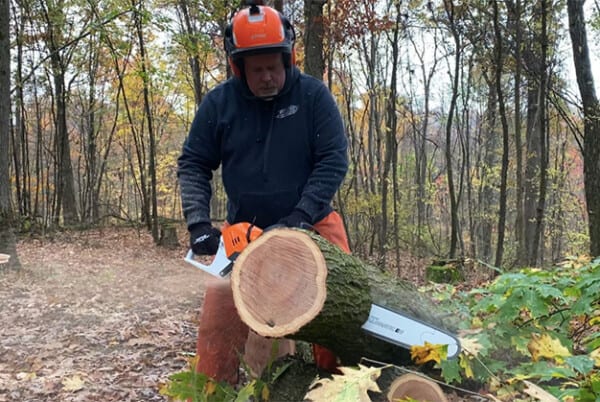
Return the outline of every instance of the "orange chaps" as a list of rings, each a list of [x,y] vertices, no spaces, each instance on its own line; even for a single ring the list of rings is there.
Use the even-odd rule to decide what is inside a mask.
[[[207,282],[203,305],[199,320],[198,335],[196,352],[198,357],[196,370],[209,376],[218,381],[224,381],[233,384],[238,382],[239,355],[244,351],[244,347],[248,338],[247,349],[254,348],[257,343],[256,338],[252,343],[248,327],[242,322],[237,313],[229,280],[211,279]],[[342,219],[337,212],[333,212],[313,226],[323,237],[339,247],[345,252],[350,253],[348,240]],[[313,345],[313,357],[318,368],[335,373],[337,365],[337,358],[330,350],[318,345]],[[279,356],[292,351],[284,347],[279,352]],[[269,358],[270,348],[269,346],[266,358]],[[247,353],[253,353],[250,349]],[[253,373],[259,375],[262,373]]]

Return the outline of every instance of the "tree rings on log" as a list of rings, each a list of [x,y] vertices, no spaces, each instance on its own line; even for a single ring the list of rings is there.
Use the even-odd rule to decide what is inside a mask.
[[[401,399],[411,398],[411,400],[426,402],[446,402],[448,401],[444,393],[438,384],[428,379],[418,375],[409,373],[399,377],[391,384],[387,396],[389,402]]]
[[[235,261],[231,277],[234,301],[241,319],[258,334],[268,337],[282,337],[296,332],[316,317],[323,307],[327,296],[327,268],[325,260],[319,248],[308,234],[302,231],[281,228],[268,231],[249,244]]]

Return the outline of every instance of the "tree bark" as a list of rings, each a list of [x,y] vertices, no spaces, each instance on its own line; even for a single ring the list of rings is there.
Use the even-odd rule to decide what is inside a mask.
[[[600,103],[596,95],[587,38],[583,7],[584,0],[569,0],[567,3],[568,7],[569,27],[576,75],[583,106],[584,122],[584,178],[588,215],[588,223],[590,238],[590,253],[594,256],[600,255]]]
[[[68,63],[71,58],[70,54],[65,54],[64,46],[60,44],[65,42],[64,34],[65,28],[62,24],[66,20],[63,1],[56,4],[43,3],[43,13],[47,28],[46,44],[50,55],[50,64],[54,86],[53,91],[55,105],[55,150],[56,165],[55,172],[56,198],[56,209],[53,223],[59,226],[61,211],[64,225],[72,225],[78,222],[77,202],[76,201],[74,176],[71,159],[71,152],[67,116],[67,103],[69,90],[66,85],[65,78]]]
[[[509,135],[508,122],[502,86],[502,67],[504,63],[504,56],[502,50],[502,37],[500,28],[498,6],[498,2],[494,0],[493,5],[494,12],[495,54],[496,67],[495,76],[495,87],[498,100],[498,107],[502,128],[503,147],[502,154],[501,177],[500,193],[497,232],[497,244],[495,260],[495,266],[498,267],[502,266],[504,249],[504,240],[506,224],[507,194],[508,169],[509,159]]]
[[[453,161],[457,159],[457,155],[453,153],[452,142],[452,135],[453,121],[455,117],[459,92],[460,75],[462,52],[461,36],[456,23],[455,14],[455,7],[452,0],[445,0],[444,3],[450,31],[454,40],[455,49],[454,60],[454,67],[452,81],[452,92],[445,129],[446,135],[445,153],[448,194],[450,205],[451,234],[450,247],[448,254],[449,258],[456,258],[460,233],[458,212],[460,200],[457,194],[457,189],[454,183]],[[460,250],[463,255],[465,250]]]
[[[323,7],[327,0],[306,0],[304,7],[305,21],[306,27],[304,36],[305,50],[304,70],[308,74],[322,80],[325,69],[323,53],[323,39],[324,35],[323,18]]]
[[[373,303],[398,311],[402,311],[416,318],[443,328],[448,326],[447,318],[443,323],[432,301],[423,297],[411,283],[399,280],[389,274],[350,255],[318,236],[305,231],[290,229],[275,229],[265,233],[246,248],[239,256],[235,262],[231,280],[235,304],[242,320],[253,330],[262,336],[273,337],[284,337],[319,344],[332,350],[340,359],[343,365],[354,365],[364,357],[399,364],[405,364],[410,361],[407,350],[368,335],[361,328],[366,321]]]
[[[11,198],[10,167],[9,156],[10,145],[9,143],[10,135],[10,116],[11,112],[10,103],[11,98],[10,89],[10,36],[9,34],[10,8],[8,0],[0,0],[0,252],[13,257],[2,263],[3,267],[18,269],[20,266],[16,251],[16,237],[13,230],[15,221],[14,211],[12,207]]]

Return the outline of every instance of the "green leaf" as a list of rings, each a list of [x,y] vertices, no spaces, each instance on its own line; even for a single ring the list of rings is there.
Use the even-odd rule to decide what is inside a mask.
[[[256,381],[252,381],[239,390],[237,396],[235,400],[235,402],[246,402],[250,400],[254,393],[255,389]]]
[[[547,361],[539,361],[541,362],[528,363],[524,363],[513,369],[508,371],[513,374],[515,378],[520,380],[527,379],[533,379],[537,378],[543,381],[548,381],[554,379],[572,379],[577,377],[577,373],[573,369],[566,367],[558,366],[551,362]]]
[[[455,382],[456,383],[460,383],[462,379],[460,372],[460,368],[458,359],[453,359],[451,360],[443,360],[441,363],[442,376],[446,382],[451,383]]]
[[[588,374],[593,370],[594,366],[594,360],[586,355],[580,355],[576,356],[570,356],[565,359],[565,363],[570,367],[574,369],[584,376]]]
[[[549,306],[544,298],[539,291],[535,290],[524,294],[524,299],[526,307],[534,318],[538,318],[547,315],[549,312]]]

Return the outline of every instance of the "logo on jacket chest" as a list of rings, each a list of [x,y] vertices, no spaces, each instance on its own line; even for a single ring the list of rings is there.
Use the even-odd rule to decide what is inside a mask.
[[[282,119],[290,116],[295,114],[298,110],[299,109],[298,105],[290,105],[277,111],[275,115],[275,118],[280,119]]]

